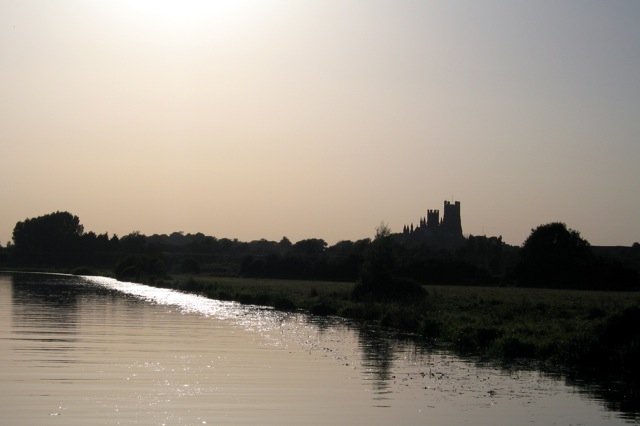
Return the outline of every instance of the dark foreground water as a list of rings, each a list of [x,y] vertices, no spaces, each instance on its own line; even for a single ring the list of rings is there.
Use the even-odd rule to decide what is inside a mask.
[[[32,274],[0,274],[0,425],[131,425],[304,424],[556,425],[612,425],[634,423],[634,416],[609,409],[613,404],[601,400],[597,391],[534,371],[506,370],[481,366],[446,353],[425,351],[409,343],[395,340],[374,329],[359,328],[338,319],[322,319],[207,299],[196,296],[108,279]]]

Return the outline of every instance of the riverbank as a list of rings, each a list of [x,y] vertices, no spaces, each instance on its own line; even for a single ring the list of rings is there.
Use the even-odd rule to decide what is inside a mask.
[[[609,384],[571,383],[565,374],[554,378],[535,370],[537,364],[524,362],[508,373],[496,365],[476,364],[474,358],[456,357],[450,351],[434,350],[394,336],[392,331],[336,318],[318,318],[299,313],[288,314],[260,307],[223,303],[173,291],[119,282],[110,279],[38,274],[0,274],[0,317],[2,338],[3,384],[13,391],[2,395],[9,403],[0,404],[4,424],[49,424],[52,412],[58,425],[111,423],[114,418],[123,423],[170,422],[178,418],[188,424],[215,423],[221,418],[258,423],[291,424],[324,422],[323,412],[337,412],[333,424],[388,424],[401,419],[403,424],[458,424],[473,423],[479,412],[486,423],[503,424],[506,417],[510,424],[594,423],[621,426],[640,412],[636,406],[626,408],[615,406],[628,398],[629,391],[610,397]],[[606,386],[608,394],[597,393]],[[292,414],[292,400],[298,412]],[[45,380],[52,377],[65,380]]]
[[[640,383],[640,329],[640,293],[496,287],[444,286],[424,286],[425,294],[418,300],[398,302],[357,301],[350,298],[355,283],[269,279],[237,278],[182,274],[154,280],[145,280],[147,284],[198,294],[211,298],[267,306],[286,311],[302,310],[318,315],[336,315],[395,329],[427,344],[437,343],[460,354],[477,356],[483,359],[510,361],[523,358],[565,368],[578,368],[596,373],[613,374]],[[89,275],[88,271],[76,270],[76,275]],[[93,275],[108,275],[94,271]]]
[[[637,361],[640,357],[640,293],[517,288],[449,286],[426,286],[424,299],[408,302],[358,302],[350,298],[354,283],[262,279],[224,278],[208,276],[175,275],[171,279],[158,281],[155,285],[196,293],[212,298],[273,307],[282,310],[301,309],[317,315],[336,315],[361,321],[366,321],[393,328],[429,342],[438,342],[460,353],[488,359],[511,360],[525,358],[568,367],[576,367],[603,372],[622,373],[635,379],[640,377]]]

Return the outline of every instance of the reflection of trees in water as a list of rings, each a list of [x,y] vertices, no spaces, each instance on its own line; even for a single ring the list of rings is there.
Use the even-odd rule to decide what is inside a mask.
[[[69,277],[33,274],[13,274],[12,279],[12,313],[14,327],[24,327],[38,329],[50,329],[54,328],[70,330],[77,326],[77,313],[78,307],[77,300],[81,286],[71,286]]]
[[[125,295],[116,291],[87,284],[83,278],[72,276],[61,276],[42,274],[12,274],[12,300],[14,325],[29,327],[42,327],[73,328],[77,325],[82,307],[89,307],[89,312],[96,313],[107,308],[123,304],[128,305],[137,305],[145,303],[137,298]],[[135,319],[144,315],[141,309],[126,309],[126,314]]]
[[[600,403],[608,410],[622,413],[622,418],[632,419],[636,422],[640,421],[640,378],[627,375],[614,375],[605,371],[596,371],[577,368],[569,371],[550,364],[544,364],[534,361],[520,360],[516,362],[507,360],[503,361],[489,361],[485,359],[474,362],[481,367],[496,368],[509,373],[520,371],[537,371],[547,378],[565,383],[565,385],[572,388],[578,393],[584,395],[589,399]]]
[[[421,345],[414,340],[401,337],[379,328],[362,326],[358,328],[359,347],[362,352],[362,362],[364,367],[369,369],[373,376],[373,383],[376,391],[382,392],[390,388],[390,383],[396,378],[392,373],[392,369],[397,356],[400,352],[404,360],[414,365],[419,365],[424,363],[428,355],[431,351],[428,347]]]
[[[11,312],[13,332],[18,349],[24,353],[47,355],[48,361],[63,362],[75,362],[69,355],[77,347],[79,327],[83,324],[103,324],[111,317],[126,318],[125,323],[139,325],[143,323],[144,310],[139,306],[142,302],[136,298],[124,296],[119,292],[87,284],[85,280],[79,277],[38,274],[22,274],[18,273],[11,276]]]
[[[33,274],[13,274],[11,279],[12,287],[11,305],[12,313],[12,328],[16,346],[16,350],[24,354],[26,359],[39,359],[43,357],[49,362],[69,363],[75,360],[70,356],[77,343],[78,310],[76,286],[71,286],[69,277]]]
[[[307,322],[315,326],[318,332],[318,334],[321,338],[327,331],[336,326],[336,320],[333,318],[322,316],[316,316],[310,315],[306,316]]]
[[[589,373],[581,372],[575,372],[565,377],[567,385],[575,388],[581,393],[583,393],[594,399],[601,401],[608,410],[623,412],[625,418],[640,420],[640,382],[638,378],[622,377],[596,377]]]
[[[305,317],[305,322],[314,326],[319,338],[331,338],[332,332],[336,330],[350,330],[356,334],[358,340],[357,344],[362,356],[362,365],[365,370],[366,378],[371,380],[376,392],[382,393],[389,388],[389,383],[392,379],[391,371],[396,350],[404,347],[403,343],[391,337],[388,332],[377,328],[358,325],[351,321],[330,317],[309,315]]]
[[[373,376],[372,382],[376,391],[380,392],[389,388],[389,382],[392,378],[391,371],[393,364],[395,350],[388,336],[384,335],[381,330],[367,327],[361,327],[358,334],[359,340],[359,347],[362,352],[362,363],[364,367],[370,370]]]
[[[607,410],[621,412],[623,417],[637,422],[640,418],[640,379],[627,376],[612,377],[605,374],[595,375],[591,372],[577,370],[572,372],[550,372],[536,362],[515,364],[510,363],[500,364],[487,363],[486,360],[467,359],[482,367],[494,367],[501,366],[507,370],[535,370],[540,371],[556,380],[564,380],[567,386],[572,387],[589,398],[601,402]],[[362,363],[365,368],[369,369],[372,375],[372,383],[376,392],[384,393],[390,389],[390,384],[394,378],[392,371],[397,354],[402,353],[403,358],[415,365],[425,364],[433,348],[410,339],[402,339],[374,327],[362,327],[358,328],[359,347],[362,352]]]

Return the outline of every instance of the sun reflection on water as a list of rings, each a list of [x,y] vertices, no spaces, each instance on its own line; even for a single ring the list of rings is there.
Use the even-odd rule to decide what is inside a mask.
[[[511,418],[512,424],[575,418],[577,409],[585,424],[598,424],[589,421],[593,415],[578,399],[588,397],[581,395],[576,399],[577,392],[556,379],[535,370],[505,370],[462,359],[446,352],[427,349],[412,342],[391,338],[384,330],[355,324],[345,319],[316,317],[302,313],[281,312],[271,308],[210,299],[202,296],[102,277],[84,277],[87,283],[123,293],[170,309],[183,315],[197,315],[228,323],[232,328],[236,327],[257,334],[262,342],[287,354],[306,352],[311,358],[330,359],[347,379],[361,384],[370,397],[370,405],[376,409],[393,410],[404,404],[410,404],[411,409],[418,407],[414,419],[421,418],[424,414],[453,410],[465,419],[476,410],[501,410],[505,413],[518,413],[527,417]],[[202,392],[198,380],[176,388],[177,397],[193,396]],[[216,363],[224,360],[211,360],[204,368],[211,374],[217,368]],[[157,371],[162,366],[149,364],[143,369]],[[186,369],[191,368],[186,361],[181,363]]]

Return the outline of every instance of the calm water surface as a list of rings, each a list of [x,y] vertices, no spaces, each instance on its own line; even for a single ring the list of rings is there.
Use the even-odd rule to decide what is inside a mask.
[[[28,274],[0,274],[0,425],[93,425],[108,424],[173,425],[234,424],[305,424],[558,425],[614,425],[634,423],[634,418],[611,409],[582,388],[534,371],[505,370],[483,366],[440,352],[430,352],[391,338],[374,329],[359,328],[339,319],[323,319],[224,302],[105,278]]]

